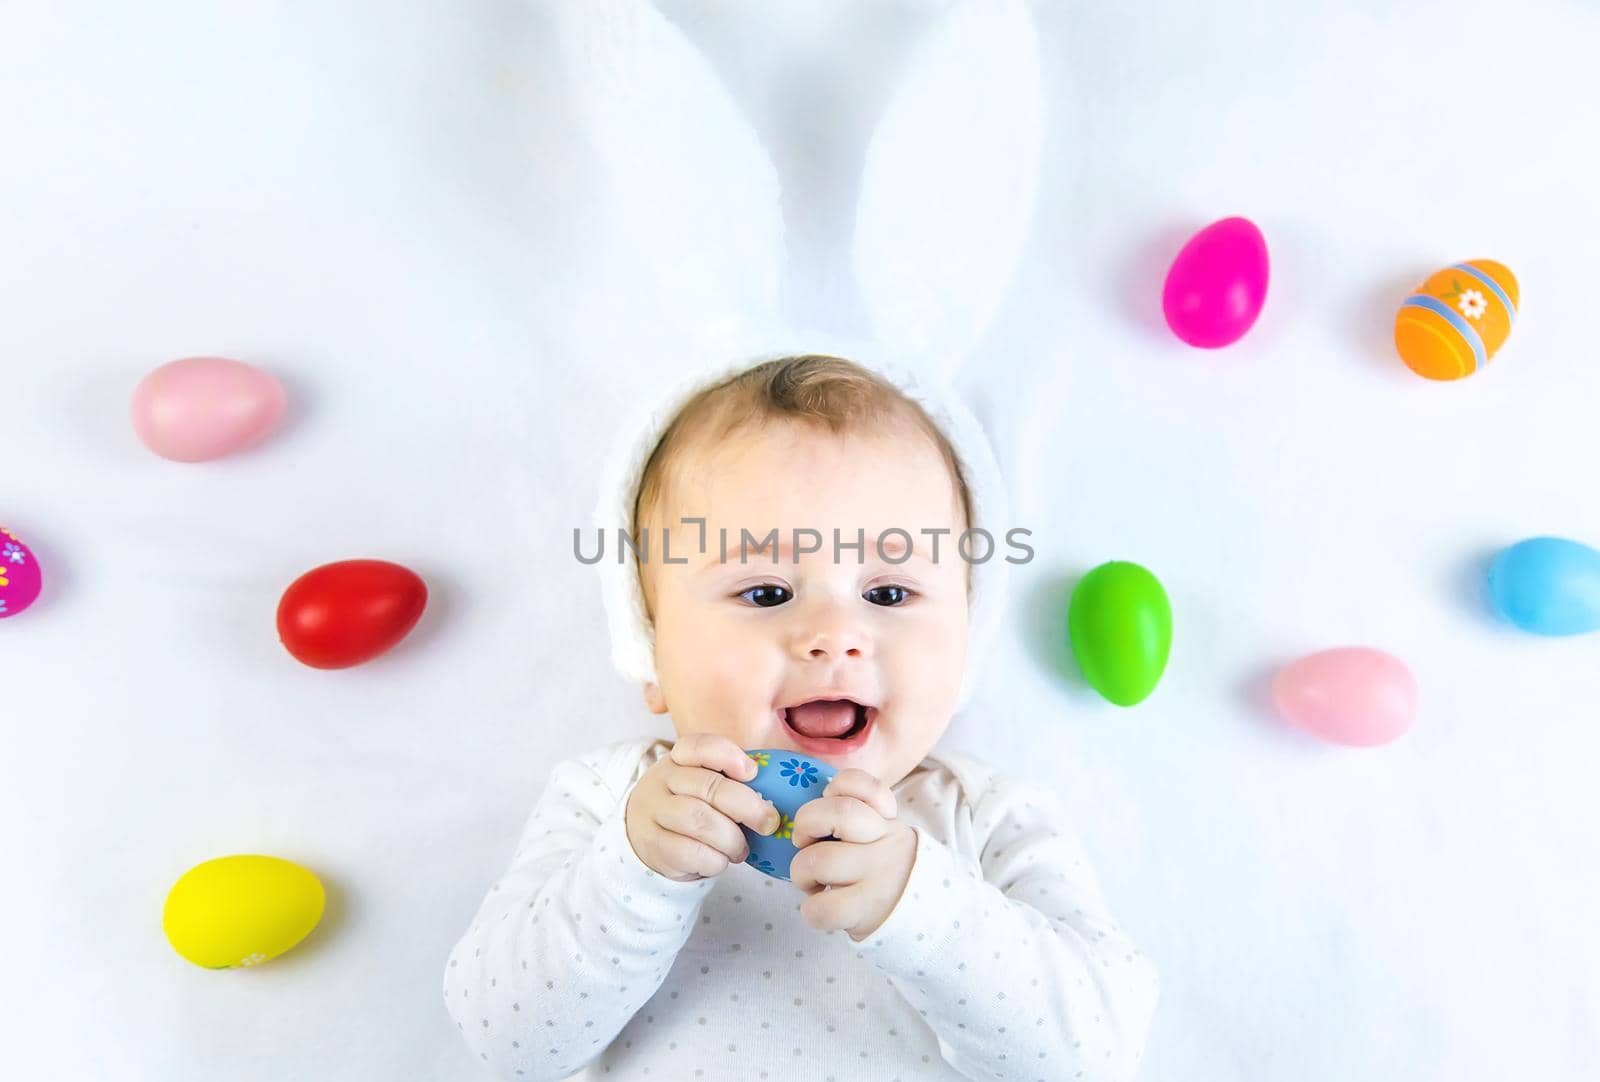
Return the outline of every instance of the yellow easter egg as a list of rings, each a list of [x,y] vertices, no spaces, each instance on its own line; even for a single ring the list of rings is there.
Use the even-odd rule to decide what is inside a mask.
[[[1507,267],[1491,260],[1475,260],[1454,265],[1431,276],[1400,306],[1395,325],[1395,343],[1400,356],[1415,373],[1433,380],[1454,380],[1471,374],[1486,366],[1510,334],[1519,302],[1517,281]]]
[[[292,862],[271,856],[237,855],[210,860],[193,867],[176,882],[168,894],[163,911],[163,931],[179,955],[203,968],[222,969],[259,964],[291,949],[315,928],[324,911],[325,891],[315,874]]]

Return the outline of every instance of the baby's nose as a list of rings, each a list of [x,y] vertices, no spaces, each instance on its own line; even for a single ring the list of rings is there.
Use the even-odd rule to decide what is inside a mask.
[[[862,658],[870,656],[872,647],[870,635],[860,620],[831,608],[828,612],[818,613],[801,624],[794,635],[794,654],[803,659],[825,659]]]
[[[808,657],[819,659],[837,656],[859,657],[863,655],[860,647],[843,641],[836,642],[826,639],[819,639],[808,651]]]

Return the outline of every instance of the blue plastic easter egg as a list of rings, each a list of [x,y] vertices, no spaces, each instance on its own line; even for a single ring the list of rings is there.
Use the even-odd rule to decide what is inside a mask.
[[[1539,537],[1518,542],[1501,552],[1494,561],[1488,575],[1490,598],[1496,612],[1520,628],[1536,634],[1557,636],[1579,634],[1600,629],[1600,551],[1575,541],[1552,537]]]
[[[762,835],[740,824],[751,852],[744,862],[772,877],[788,881],[791,861],[798,851],[792,841],[794,817],[801,806],[820,796],[822,791],[837,772],[835,768],[820,759],[784,749],[747,750],[747,754],[759,765],[756,777],[746,784],[773,803],[780,814],[780,824],[772,835]]]

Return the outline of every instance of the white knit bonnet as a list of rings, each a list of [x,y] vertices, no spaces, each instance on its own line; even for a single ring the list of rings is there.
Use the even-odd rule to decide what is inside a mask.
[[[785,248],[779,180],[761,144],[697,49],[646,0],[596,0],[558,8],[563,60],[605,179],[605,207],[654,295],[637,299],[682,332],[673,341],[651,343],[650,354],[671,373],[666,390],[654,389],[623,420],[604,466],[592,523],[606,537],[606,555],[598,562],[614,666],[630,682],[656,683],[653,635],[631,550],[618,559],[617,531],[631,532],[634,503],[645,465],[667,426],[695,393],[762,362],[799,353],[844,357],[880,375],[919,405],[952,445],[967,483],[974,526],[988,532],[993,545],[975,541],[972,549],[991,558],[970,564],[970,627],[966,669],[957,706],[965,705],[1005,608],[1009,504],[992,445],[950,384],[1006,296],[1031,225],[1038,175],[1040,132],[1037,48],[1027,6],[1018,0],[967,0],[953,4],[920,42],[872,138],[864,165],[850,261],[871,327],[866,335],[801,327],[782,313],[778,298]]]

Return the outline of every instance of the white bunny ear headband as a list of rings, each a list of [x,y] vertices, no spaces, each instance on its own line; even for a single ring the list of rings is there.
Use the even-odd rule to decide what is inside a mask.
[[[648,272],[655,299],[682,327],[681,341],[649,343],[652,354],[682,364],[683,376],[666,395],[626,418],[605,465],[593,522],[606,536],[632,529],[633,502],[645,463],[670,420],[695,392],[764,360],[805,352],[843,356],[882,375],[923,408],[952,444],[967,479],[974,522],[996,539],[992,559],[972,564],[968,663],[957,706],[966,705],[1004,607],[1006,564],[998,546],[1009,526],[1006,495],[992,448],[976,420],[947,383],[986,330],[1010,286],[1033,217],[1041,139],[1038,55],[1030,13],[1022,0],[959,0],[922,41],[875,132],[864,162],[851,259],[873,333],[867,337],[796,328],[780,311],[779,288],[785,248],[779,183],[771,161],[699,51],[646,0],[586,0],[558,6],[557,30],[571,83],[605,179],[604,200]],[[633,554],[599,561],[614,665],[628,680],[654,684],[653,640]]]

